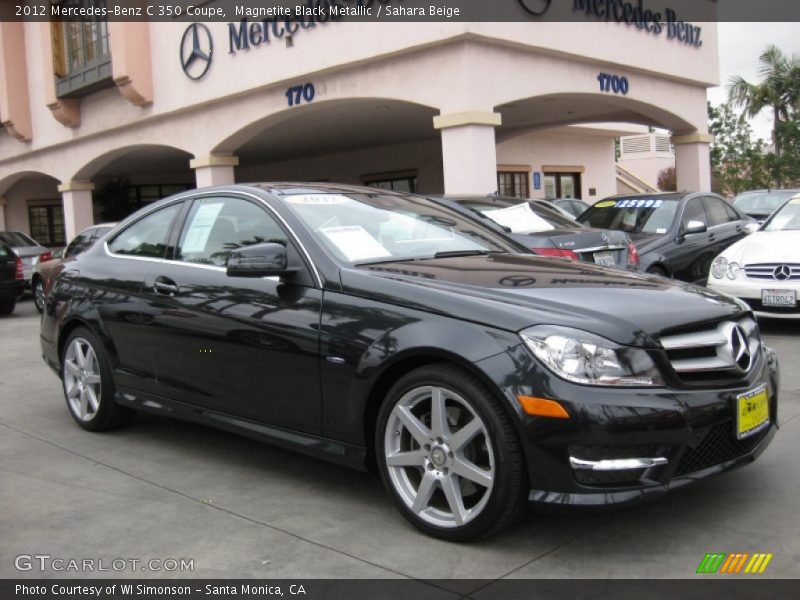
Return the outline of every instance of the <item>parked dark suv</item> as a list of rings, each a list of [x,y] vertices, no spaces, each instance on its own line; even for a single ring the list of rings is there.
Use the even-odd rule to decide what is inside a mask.
[[[748,225],[755,222],[718,195],[709,193],[667,193],[618,196],[598,202],[581,215],[579,222],[591,227],[615,229],[629,233],[639,253],[639,270],[701,284],[705,284],[712,260],[729,246],[748,234]]]
[[[81,428],[96,432],[125,424],[140,410],[204,423],[359,468],[375,467],[402,515],[425,532],[452,541],[482,538],[511,524],[531,502],[564,505],[626,504],[652,497],[755,460],[775,434],[779,383],[776,355],[762,343],[751,311],[739,300],[682,283],[575,261],[560,261],[532,255],[479,218],[424,198],[371,188],[326,184],[284,183],[210,188],[183,193],[143,208],[55,274],[41,323],[43,357],[60,375],[68,409]]]

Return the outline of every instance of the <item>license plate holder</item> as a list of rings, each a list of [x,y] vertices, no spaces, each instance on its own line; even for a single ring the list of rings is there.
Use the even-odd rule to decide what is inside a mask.
[[[616,262],[614,256],[612,252],[608,251],[609,252],[598,252],[594,253],[593,257],[594,263],[600,265],[605,266],[612,267],[616,266]]]
[[[762,305],[766,307],[785,308],[795,308],[797,304],[797,299],[795,290],[785,289],[764,289],[762,292]]]
[[[755,389],[737,396],[735,405],[736,415],[736,433],[737,439],[741,440],[754,435],[768,426],[770,422],[769,405],[769,394],[766,384]]]

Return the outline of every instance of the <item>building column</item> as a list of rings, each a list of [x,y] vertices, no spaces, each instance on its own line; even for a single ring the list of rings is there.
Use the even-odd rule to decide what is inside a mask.
[[[209,155],[204,157],[196,157],[190,161],[190,168],[195,169],[196,184],[197,188],[212,186],[227,185],[235,184],[235,173],[234,169],[239,163],[238,157],[227,155]]]
[[[695,132],[687,135],[677,135],[672,137],[672,142],[675,148],[677,188],[679,191],[710,192],[711,188],[710,144],[714,141],[714,136],[706,133]]]
[[[441,130],[443,161],[444,187],[445,194],[470,194],[485,195],[497,192],[497,168],[495,128],[501,124],[501,115],[493,112],[470,111],[436,116],[433,120],[435,129]]]
[[[7,229],[5,213],[7,201],[3,198],[0,198],[0,230],[5,230]]]
[[[62,195],[62,199],[66,240],[68,244],[80,231],[94,224],[92,194],[94,183],[83,181],[70,181],[58,186],[58,190]]]

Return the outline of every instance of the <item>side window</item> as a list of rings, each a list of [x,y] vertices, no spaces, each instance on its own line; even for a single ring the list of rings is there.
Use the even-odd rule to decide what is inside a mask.
[[[685,230],[690,221],[701,221],[708,226],[708,219],[702,203],[699,198],[693,198],[687,202],[685,206],[681,223],[681,228]]]
[[[728,221],[738,221],[743,219],[730,204],[726,202],[723,202],[723,206],[728,214]]]
[[[703,202],[709,217],[709,228],[727,223],[731,220],[726,209],[724,202],[718,198],[710,197],[704,197]]]
[[[186,220],[178,245],[176,259],[186,262],[224,267],[232,250],[244,246],[262,243],[279,243],[285,246],[288,242],[287,236],[276,221],[261,207],[245,199],[230,197],[209,197],[195,201]]]
[[[137,221],[117,235],[109,243],[109,248],[113,253],[158,258],[163,258],[167,248],[167,240],[172,223],[178,214],[182,203],[177,203],[157,211]]]

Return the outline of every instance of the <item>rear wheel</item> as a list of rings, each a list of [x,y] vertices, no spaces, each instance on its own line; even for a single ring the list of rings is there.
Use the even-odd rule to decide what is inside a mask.
[[[44,309],[45,293],[44,287],[44,283],[41,278],[37,276],[34,279],[32,283],[32,290],[34,299],[34,303],[37,310],[42,313]]]
[[[115,388],[106,353],[96,336],[88,328],[81,327],[74,330],[69,336],[65,344],[62,359],[62,380],[66,402],[72,416],[81,427],[90,431],[104,431],[129,423],[135,415],[135,411],[117,404],[114,399]]]
[[[8,315],[12,314],[15,308],[16,304],[16,299],[12,298],[8,298],[0,300],[0,315]]]
[[[470,374],[450,365],[440,364],[417,369],[400,379],[391,389],[379,415],[376,445],[379,467],[384,484],[404,516],[419,529],[433,536],[452,541],[472,541],[491,535],[512,523],[527,506],[527,484],[521,447],[510,419],[489,390]]]
[[[656,265],[657,266],[652,266],[647,269],[647,273],[663,277],[668,278],[669,276],[664,268]]]

